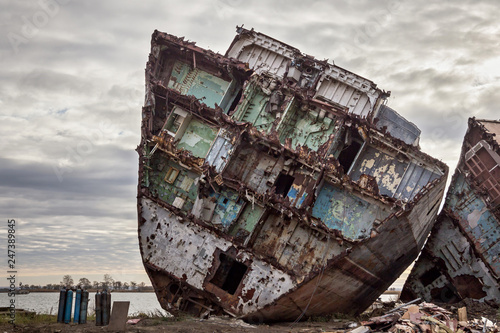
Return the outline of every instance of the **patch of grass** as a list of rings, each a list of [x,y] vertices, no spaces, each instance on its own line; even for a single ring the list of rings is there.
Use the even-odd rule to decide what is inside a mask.
[[[40,324],[51,324],[57,322],[57,316],[53,315],[46,314],[24,313],[20,312],[16,313],[15,322],[16,325]],[[10,316],[0,316],[0,322],[3,324],[8,324],[10,320]]]
[[[318,322],[322,323],[334,321],[338,320],[342,320],[357,321],[357,318],[356,318],[351,315],[340,313],[332,313],[334,314],[330,314],[321,316],[313,316],[309,317],[307,321],[310,322]]]
[[[155,310],[147,312],[140,312],[129,317],[132,318],[153,319],[152,323],[154,323],[158,322],[156,325],[160,324],[162,322],[177,322],[186,320],[192,317],[189,316],[184,314],[182,314],[175,316],[169,314],[165,314],[156,308]]]
[[[329,322],[330,320],[330,316],[312,316],[307,319],[308,322],[318,322],[322,323]]]

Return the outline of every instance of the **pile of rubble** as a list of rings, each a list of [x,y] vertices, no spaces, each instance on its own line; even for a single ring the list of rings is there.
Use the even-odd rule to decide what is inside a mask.
[[[434,304],[425,302],[422,302],[418,299],[413,301],[399,306],[389,311],[384,315],[370,318],[369,320],[361,322],[361,326],[349,332],[352,333],[366,333],[374,331],[378,332],[383,331],[387,332],[408,333],[418,332],[429,333],[465,333],[469,332],[473,333],[500,332],[500,324],[497,320],[493,321],[487,318],[475,319],[467,320],[467,307],[458,308],[458,316],[456,316],[450,311]]]

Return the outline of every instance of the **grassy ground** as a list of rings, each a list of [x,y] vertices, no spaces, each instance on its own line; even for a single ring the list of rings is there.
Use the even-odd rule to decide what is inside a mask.
[[[224,333],[243,333],[247,332],[258,333],[291,333],[306,332],[310,333],[321,332],[335,332],[353,322],[350,320],[346,320],[322,317],[320,318],[314,318],[308,321],[295,324],[291,323],[282,323],[270,325],[249,325],[240,320],[237,320],[225,317],[216,317],[204,320],[187,316],[167,316],[159,312],[141,313],[133,317],[142,319],[137,325],[127,325],[126,332],[148,332],[193,333],[211,332]],[[88,318],[87,323],[82,325],[72,323],[68,324],[57,323],[55,315],[36,314],[26,315],[20,315],[16,314],[16,320],[15,325],[9,324],[7,318],[1,318],[0,325],[0,332],[59,332],[63,333],[76,332],[102,333],[106,329],[101,326],[95,326],[95,317]]]
[[[266,325],[249,325],[240,320],[221,317],[214,317],[206,320],[185,316],[171,317],[158,312],[140,313],[133,317],[142,319],[137,325],[127,324],[126,332],[148,332],[193,333],[211,332],[224,333],[242,333],[246,332],[259,333],[295,333],[344,332],[353,328],[355,324],[366,318],[355,318],[342,315],[334,315],[323,317],[313,317],[304,322],[296,323],[281,323]],[[74,323],[66,324],[57,323],[57,317],[53,315],[28,313],[16,313],[15,325],[9,324],[9,316],[0,314],[0,332],[59,332],[63,333],[76,332],[102,333],[107,330],[101,326],[95,326],[95,316],[88,316],[86,324],[79,325]],[[500,321],[500,310],[496,315]]]

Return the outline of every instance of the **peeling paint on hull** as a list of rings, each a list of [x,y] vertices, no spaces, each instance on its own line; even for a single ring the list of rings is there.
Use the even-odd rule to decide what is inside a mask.
[[[146,92],[139,145],[138,230],[141,256],[162,307],[171,312],[183,311],[199,316],[227,314],[255,322],[293,320],[336,312],[358,314],[368,307],[404,270],[416,257],[433,225],[444,190],[448,167],[418,149],[419,129],[382,103],[390,95],[370,81],[326,61],[319,61],[286,44],[254,31],[238,28],[238,33],[225,56],[197,47],[194,43],[157,31],[153,32],[151,53],[146,68]]]
[[[500,134],[500,121],[488,120],[478,120],[470,117],[468,131],[465,136],[460,159],[447,194],[444,207],[424,249],[405,284],[401,297],[407,300],[420,297],[429,301],[448,303],[454,303],[466,298],[470,298],[500,305],[500,152],[498,138]]]

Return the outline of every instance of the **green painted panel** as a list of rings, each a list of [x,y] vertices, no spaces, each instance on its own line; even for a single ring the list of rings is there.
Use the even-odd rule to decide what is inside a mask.
[[[273,115],[266,112],[265,109],[269,99],[269,96],[265,95],[255,84],[249,84],[245,90],[244,95],[245,101],[233,116],[236,119],[243,122],[250,122],[260,131],[268,132],[270,129],[275,119]]]
[[[242,213],[238,219],[237,222],[230,232],[231,235],[235,236],[243,230],[247,231],[249,234],[253,231],[260,218],[262,214],[263,210],[260,206],[256,205],[252,205],[251,203],[247,203]]]
[[[334,120],[325,116],[323,119],[318,119],[318,112],[310,110],[305,112],[299,110],[295,107],[289,113],[284,121],[284,125],[280,133],[280,140],[283,144],[287,138],[291,138],[292,144],[292,148],[295,149],[299,144],[302,146],[306,145],[311,149],[316,151],[323,144],[329,139],[330,135],[335,132]]]
[[[180,141],[177,146],[177,148],[185,149],[191,152],[194,156],[204,158],[207,154],[211,145],[215,138],[217,133],[216,129],[214,129],[200,121],[196,119],[192,119],[189,124]]]
[[[167,159],[167,158],[163,153],[157,152],[151,161],[151,169],[149,172],[150,186],[149,186],[151,193],[160,199],[172,205],[177,197],[184,199],[184,204],[181,209],[186,212],[191,211],[192,208],[197,195],[197,186],[193,184],[197,175],[185,169],[179,165]],[[165,176],[170,172],[174,172],[177,176],[169,178],[174,180],[171,184],[165,180]]]
[[[189,95],[193,95],[198,98],[209,107],[214,107],[216,103],[219,105],[230,83],[230,82],[222,79],[197,68],[193,69],[190,65],[179,61],[176,61],[173,68],[168,86],[168,87],[176,90],[182,94]]]

